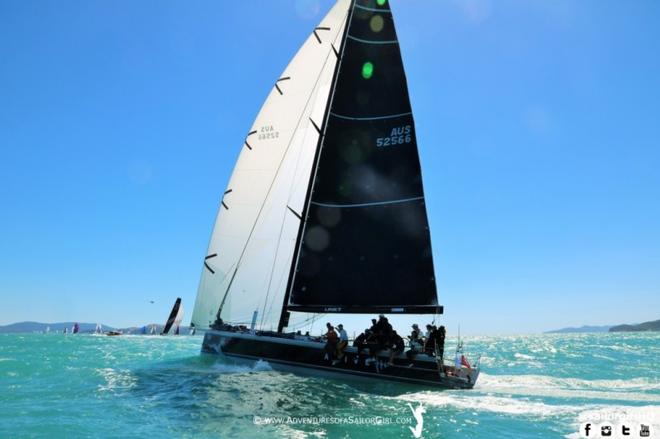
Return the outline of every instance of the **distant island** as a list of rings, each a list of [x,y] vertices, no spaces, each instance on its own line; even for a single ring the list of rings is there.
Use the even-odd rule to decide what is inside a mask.
[[[653,331],[660,331],[660,319],[655,321],[651,321],[638,324],[630,324],[632,325],[625,324],[614,326],[609,329],[609,332],[630,332]]]
[[[638,324],[622,324],[618,325],[592,326],[586,325],[579,327],[570,327],[554,330],[544,332],[546,333],[594,333],[617,332],[633,332],[656,331],[660,331],[660,320],[646,322]]]
[[[544,332],[547,333],[604,333],[609,331],[612,326],[611,325],[605,326],[591,326],[585,325],[580,327],[570,327],[549,331]]]
[[[66,329],[70,332],[75,322],[42,323],[40,322],[25,321],[2,326],[0,326],[0,333],[45,333],[48,329],[50,332],[61,333]],[[117,328],[102,324],[101,327],[103,332],[114,331],[121,332],[125,334],[142,334],[142,328],[146,328],[148,333],[153,326],[156,333],[160,333],[163,328],[163,324],[152,324],[154,323],[140,326],[136,326],[124,328]],[[80,333],[93,333],[96,327],[97,323],[79,323]],[[180,332],[183,334],[189,334],[189,326],[180,326]]]

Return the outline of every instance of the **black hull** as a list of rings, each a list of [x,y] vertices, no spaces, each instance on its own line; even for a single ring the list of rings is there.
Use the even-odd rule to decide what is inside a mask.
[[[388,356],[384,353],[379,355],[377,361],[366,361],[370,357],[366,352],[358,356],[355,347],[346,348],[344,359],[334,365],[326,356],[322,342],[269,335],[215,331],[206,331],[202,347],[203,352],[211,354],[221,354],[231,358],[256,361],[261,360],[266,361],[275,369],[298,372],[301,368],[307,371],[314,371],[330,375],[350,375],[357,378],[373,379],[407,383],[432,387],[469,389],[473,387],[478,375],[478,370],[462,371],[456,376],[440,374],[435,358],[420,353],[411,363],[405,356],[394,357],[394,365],[388,365]]]

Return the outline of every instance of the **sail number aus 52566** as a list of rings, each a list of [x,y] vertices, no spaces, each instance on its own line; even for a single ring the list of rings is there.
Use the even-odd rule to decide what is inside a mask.
[[[396,127],[392,129],[390,135],[387,137],[380,137],[376,139],[376,147],[385,147],[404,144],[410,143],[412,140],[412,135],[411,133],[412,129],[411,125],[406,125],[404,126]]]

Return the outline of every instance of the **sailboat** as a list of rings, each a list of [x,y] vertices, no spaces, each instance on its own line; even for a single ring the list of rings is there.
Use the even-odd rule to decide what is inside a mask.
[[[97,323],[94,332],[94,334],[99,335],[103,334],[102,328],[101,324]]]
[[[181,303],[181,298],[177,298],[175,302],[165,325],[160,335],[168,335],[171,331],[175,335],[179,335],[179,327],[183,318],[184,311],[183,307]]]
[[[206,331],[201,351],[249,361],[266,360],[275,369],[330,373],[451,388],[473,388],[480,367],[455,367],[432,355],[420,354],[410,360],[398,354],[389,365],[387,351],[366,359],[353,347],[347,348],[342,362],[328,361],[323,342],[295,331],[325,314],[442,314],[444,308],[438,303],[430,238],[413,117],[394,21],[387,0],[339,0],[310,35],[276,82],[242,145],[241,152],[221,202],[204,263],[191,324]]]
[[[80,328],[78,323],[74,323],[72,330],[73,335],[74,334],[78,334]]]

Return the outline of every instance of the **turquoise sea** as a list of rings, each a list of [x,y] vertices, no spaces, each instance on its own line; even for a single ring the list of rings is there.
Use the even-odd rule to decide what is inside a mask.
[[[475,390],[440,391],[395,384],[363,384],[319,377],[303,377],[271,370],[268,364],[236,365],[215,357],[200,354],[201,337],[98,336],[84,335],[0,334],[0,437],[150,437],[267,438],[286,437],[357,438],[414,437],[409,427],[416,425],[409,406],[424,405],[422,438],[532,438],[578,437],[579,423],[587,421],[637,424],[649,424],[654,438],[660,430],[660,333],[610,334],[540,335],[464,338],[468,352],[481,352],[483,371]]]

